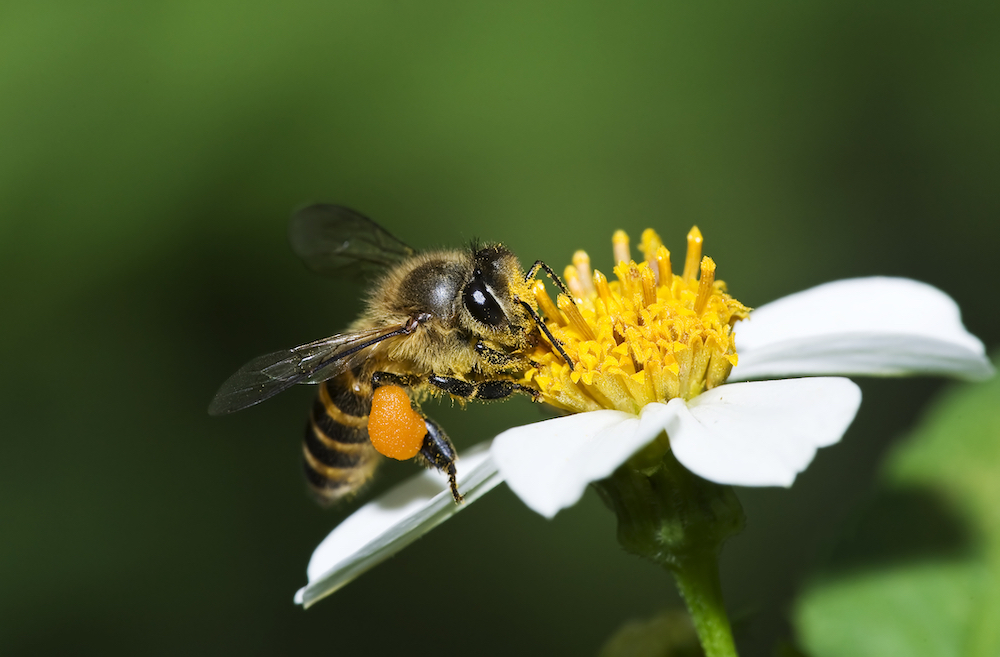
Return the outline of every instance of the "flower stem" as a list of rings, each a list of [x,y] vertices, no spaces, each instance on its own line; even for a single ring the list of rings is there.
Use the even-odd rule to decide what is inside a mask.
[[[716,560],[725,541],[742,530],[744,523],[742,508],[732,488],[711,483],[692,474],[677,462],[663,440],[655,443],[621,467],[610,477],[594,484],[618,518],[618,540],[627,551],[648,558],[671,572],[688,607],[706,657],[733,657],[737,655],[724,605]]]
[[[715,554],[707,553],[698,558],[688,558],[677,564],[667,566],[673,575],[690,613],[697,633],[706,657],[733,657],[737,655],[729,621],[725,611]]]

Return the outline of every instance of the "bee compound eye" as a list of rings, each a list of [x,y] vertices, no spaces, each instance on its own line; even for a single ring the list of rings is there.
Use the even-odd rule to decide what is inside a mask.
[[[507,321],[502,309],[490,291],[481,280],[475,278],[464,288],[463,299],[466,307],[475,320],[488,326],[497,327]]]

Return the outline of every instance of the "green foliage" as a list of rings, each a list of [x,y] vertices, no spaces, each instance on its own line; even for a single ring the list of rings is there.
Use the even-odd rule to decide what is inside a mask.
[[[803,642],[814,657],[992,657],[1000,653],[1000,482],[1000,377],[982,384],[967,384],[954,388],[927,415],[923,422],[886,462],[881,490],[858,525],[856,533],[840,546],[826,575],[813,585],[799,602],[796,617]]]

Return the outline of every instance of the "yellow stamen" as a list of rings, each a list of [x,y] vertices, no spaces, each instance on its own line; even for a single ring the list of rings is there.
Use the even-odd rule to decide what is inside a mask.
[[[577,272],[579,281],[584,292],[580,297],[596,292],[593,283],[589,256],[584,250],[579,250],[574,253],[572,260]]]
[[[613,308],[617,309],[617,303],[612,307],[613,301],[607,278],[599,271],[595,271],[593,277],[594,284],[599,297],[605,306],[605,312],[610,314]]]
[[[616,264],[622,262],[629,262],[631,259],[628,235],[622,230],[617,230],[613,235],[612,239],[614,260]]]
[[[694,280],[699,268],[702,252],[703,237],[696,225],[690,231],[687,237],[687,250],[683,278],[686,281]]]
[[[662,241],[656,231],[651,228],[647,228],[642,234],[639,249],[643,253],[644,259],[651,267],[658,283],[659,279],[657,265],[657,250],[662,247]]]
[[[646,307],[653,305],[657,301],[656,288],[656,282],[653,271],[646,262],[641,264],[639,273],[641,278],[643,299]]]
[[[629,261],[621,261],[615,266],[614,270],[620,286],[622,295],[631,297],[635,293],[640,291],[636,287],[635,283],[640,277],[638,267],[635,262]]]
[[[541,280],[535,280],[532,290],[539,307],[548,322],[565,325],[561,314],[548,294],[544,284]]]
[[[573,297],[581,298],[586,295],[579,279],[576,268],[572,266],[567,266],[563,272],[563,279],[570,291],[575,296]]]
[[[538,390],[547,403],[572,412],[610,408],[636,413],[649,402],[664,402],[677,397],[689,399],[724,382],[737,361],[733,325],[747,316],[750,310],[725,292],[725,284],[715,280],[716,265],[711,258],[701,256],[702,236],[696,227],[689,234],[684,276],[671,273],[670,254],[653,231],[645,231],[641,246],[647,260],[636,265],[628,254],[628,237],[619,230],[612,239],[617,281],[609,281],[600,271],[591,271],[589,257],[579,251],[565,274],[575,300],[560,294],[555,305],[539,280],[532,288],[549,329],[576,364],[572,371],[547,340],[539,340],[530,357],[531,367],[524,372],[520,382]]]
[[[667,250],[665,246],[661,245],[656,251],[655,255],[656,265],[656,270],[658,275],[657,282],[667,286],[672,282],[672,270],[669,250]]]
[[[701,263],[701,268],[698,292],[694,308],[695,312],[699,314],[703,312],[714,287],[716,265],[710,257],[705,256]]]
[[[572,300],[565,295],[560,294],[557,300],[558,306],[563,312],[569,320],[570,326],[575,329],[580,336],[585,340],[594,340],[595,337],[591,329]]]

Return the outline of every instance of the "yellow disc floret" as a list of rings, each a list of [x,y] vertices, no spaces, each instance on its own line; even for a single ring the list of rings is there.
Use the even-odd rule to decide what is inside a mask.
[[[696,226],[689,233],[683,275],[672,274],[670,255],[653,229],[644,231],[639,247],[646,259],[638,264],[630,259],[628,235],[618,230],[613,237],[616,281],[609,281],[600,271],[590,271],[590,258],[580,250],[564,273],[573,299],[561,294],[554,303],[539,280],[532,288],[551,334],[560,342],[575,366],[572,370],[550,343],[542,341],[530,356],[534,366],[525,372],[522,383],[538,389],[545,402],[572,412],[613,409],[636,413],[648,403],[680,398],[689,399],[724,382],[737,361],[732,325],[747,317],[750,309],[728,295],[724,282],[715,279],[715,262],[701,254],[703,238]]]

